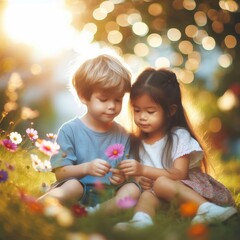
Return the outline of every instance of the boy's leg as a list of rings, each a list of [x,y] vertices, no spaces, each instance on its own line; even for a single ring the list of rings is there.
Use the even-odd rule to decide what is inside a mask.
[[[99,208],[97,209],[105,211],[108,214],[114,214],[118,213],[121,209],[118,205],[118,201],[127,197],[129,197],[137,201],[141,193],[141,189],[140,188],[137,184],[133,183],[126,183],[117,191],[116,196],[100,204]]]
[[[39,198],[38,201],[43,201],[48,197],[52,197],[57,199],[62,203],[71,203],[69,204],[76,202],[82,197],[84,190],[83,185],[76,179],[72,179],[68,180],[61,185],[55,188],[50,189],[47,193]]]

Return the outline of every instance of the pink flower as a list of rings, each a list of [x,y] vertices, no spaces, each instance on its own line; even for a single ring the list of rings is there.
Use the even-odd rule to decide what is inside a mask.
[[[115,160],[123,156],[124,152],[124,146],[121,144],[114,144],[112,145],[111,145],[107,148],[105,152],[106,156],[110,159]]]
[[[52,133],[47,133],[46,136],[50,139],[56,139],[57,135]]]
[[[30,140],[34,141],[34,140],[38,139],[38,134],[37,130],[36,130],[32,128],[28,128],[27,127],[26,132]]]
[[[135,206],[137,201],[134,199],[130,197],[124,197],[126,198],[120,199],[117,203],[118,207],[119,207],[123,209],[131,208]]]
[[[53,141],[42,140],[38,139],[40,140],[36,141],[35,146],[38,147],[39,150],[49,156],[56,154],[59,152],[60,146],[56,143],[51,142]]]
[[[12,152],[15,152],[17,148],[17,144],[13,143],[12,141],[8,139],[4,139],[3,141],[2,139],[2,145],[8,150]]]

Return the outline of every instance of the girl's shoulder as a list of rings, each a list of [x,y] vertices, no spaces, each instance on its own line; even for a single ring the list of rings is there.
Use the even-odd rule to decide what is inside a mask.
[[[188,130],[182,127],[176,127],[172,129],[172,130],[173,135],[175,135],[179,137],[191,137],[191,136]]]

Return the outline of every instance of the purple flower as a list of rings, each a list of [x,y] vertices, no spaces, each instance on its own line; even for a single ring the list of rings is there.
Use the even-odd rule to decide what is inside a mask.
[[[118,200],[117,204],[118,206],[119,207],[123,209],[131,208],[135,206],[137,201],[134,199],[130,197],[125,197],[125,198]]]
[[[105,152],[106,156],[110,159],[115,160],[123,156],[124,152],[124,146],[121,144],[114,144],[112,145],[111,145],[107,148]]]
[[[2,139],[2,145],[8,150],[12,152],[15,152],[17,148],[17,144],[13,143],[12,141],[8,139],[4,139],[3,141]]]
[[[8,172],[4,170],[0,170],[0,182],[4,182],[7,181],[8,177]]]

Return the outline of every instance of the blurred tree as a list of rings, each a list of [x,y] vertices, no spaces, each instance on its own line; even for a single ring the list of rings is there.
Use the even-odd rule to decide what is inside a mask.
[[[76,29],[92,34],[94,40],[112,45],[116,50],[121,52],[128,62],[133,56],[150,61],[157,67],[170,67],[174,70],[181,81],[195,89],[194,96],[206,117],[204,125],[211,132],[211,136],[217,147],[224,148],[227,154],[231,151],[240,158],[240,153],[234,144],[239,144],[240,132],[240,73],[239,69],[240,63],[239,55],[240,51],[240,24],[239,1],[231,0],[166,0],[135,0],[129,1],[125,0],[91,0],[87,1],[79,0],[64,0],[73,14],[73,24]],[[162,56],[168,48],[167,56]],[[207,95],[206,91],[210,91]]]

